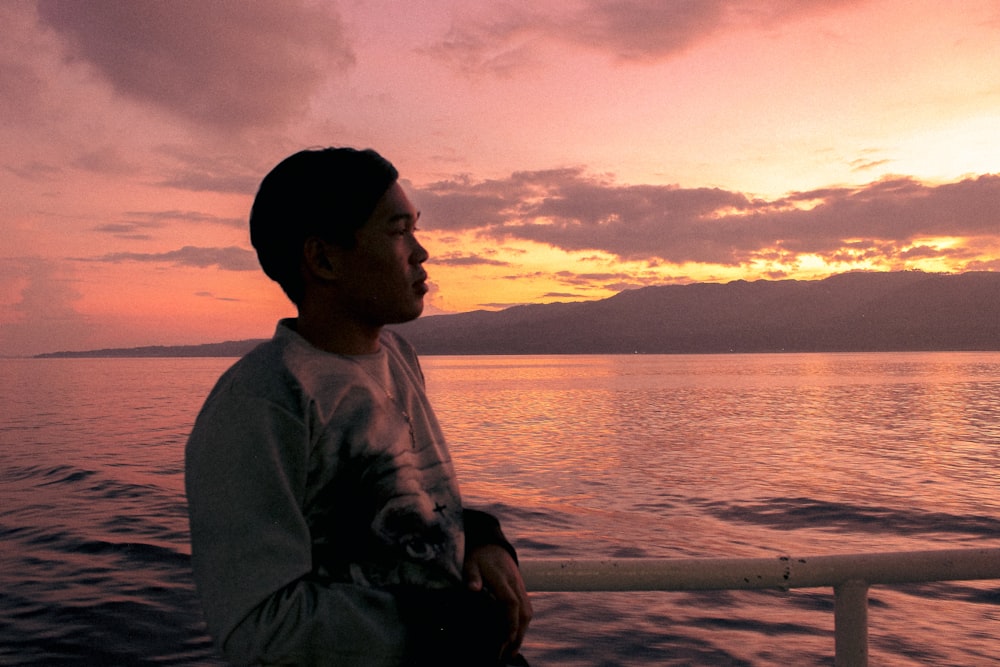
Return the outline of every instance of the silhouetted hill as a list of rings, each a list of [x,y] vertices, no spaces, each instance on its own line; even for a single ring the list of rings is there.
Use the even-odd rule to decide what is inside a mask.
[[[1000,273],[930,274],[919,272],[847,273],[816,281],[788,280],[657,286],[631,290],[600,301],[518,306],[495,312],[480,311],[427,317],[396,327],[424,354],[555,354],[678,353],[961,350],[1000,350]],[[261,340],[180,347],[153,347],[42,355],[51,357],[144,356],[241,356]]]
[[[120,348],[73,352],[57,352],[34,355],[38,358],[91,358],[114,357],[241,357],[263,341],[263,339],[246,340],[196,345],[170,346],[149,346],[130,348]]]
[[[918,272],[848,273],[817,281],[765,281],[659,286],[627,291],[602,301],[520,306],[497,312],[479,312],[428,317],[397,327],[422,354],[693,353],[814,351],[1000,350],[1000,273],[930,274]]]

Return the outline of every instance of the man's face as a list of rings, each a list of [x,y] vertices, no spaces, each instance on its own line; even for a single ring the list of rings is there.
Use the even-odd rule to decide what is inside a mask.
[[[423,309],[423,297],[429,291],[426,283],[427,275],[422,265],[428,259],[428,252],[415,240],[416,225],[419,214],[398,183],[394,183],[381,198],[370,218],[356,233],[357,245],[350,250],[344,251],[344,275],[340,283],[351,314],[365,325],[374,326],[405,322],[419,317]]]

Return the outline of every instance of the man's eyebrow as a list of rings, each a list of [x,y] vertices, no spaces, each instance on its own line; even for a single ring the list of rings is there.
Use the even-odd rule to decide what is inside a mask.
[[[416,222],[421,217],[421,211],[417,211],[415,215],[410,213],[400,213],[393,215],[389,218],[389,222],[394,222],[400,220],[412,221]]]

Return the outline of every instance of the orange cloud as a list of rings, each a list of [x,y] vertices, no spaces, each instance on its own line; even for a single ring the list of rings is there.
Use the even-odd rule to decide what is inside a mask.
[[[676,264],[693,262],[735,266],[750,263],[776,248],[787,254],[816,254],[840,261],[847,255],[900,259],[925,237],[947,237],[959,239],[991,239],[990,246],[1000,245],[1000,176],[986,175],[943,185],[927,185],[910,178],[885,179],[857,188],[833,188],[793,193],[781,199],[765,200],[716,188],[682,188],[675,186],[621,185],[571,169],[514,173],[509,179],[474,182],[465,179],[435,183],[419,190],[418,197],[424,204],[426,228],[436,230],[475,230],[482,238],[527,240],[568,251],[599,250],[623,260],[661,261]],[[956,249],[936,251],[939,256],[957,259]],[[921,254],[935,252],[929,246]]]

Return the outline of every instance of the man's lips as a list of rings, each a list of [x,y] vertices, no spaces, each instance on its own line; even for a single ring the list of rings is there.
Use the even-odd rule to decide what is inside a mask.
[[[422,296],[426,294],[430,290],[426,282],[427,278],[427,274],[424,274],[413,283],[413,287],[416,292]]]

